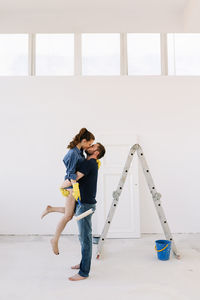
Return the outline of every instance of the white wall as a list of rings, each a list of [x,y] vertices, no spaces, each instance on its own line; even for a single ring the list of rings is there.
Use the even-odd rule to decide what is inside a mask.
[[[185,32],[194,33],[194,32],[199,33],[200,31],[200,21],[199,17],[200,5],[200,0],[189,0],[185,8],[184,19],[184,30]]]
[[[31,233],[46,231],[47,222],[40,223],[40,214],[47,202],[56,205],[62,205],[63,201],[57,189],[63,177],[64,167],[62,160],[67,142],[80,127],[85,126],[97,135],[106,131],[127,131],[137,133],[144,151],[158,191],[163,195],[162,201],[172,232],[200,232],[199,209],[200,211],[199,190],[200,147],[199,130],[200,126],[199,77],[62,77],[33,77],[6,78],[0,77],[0,84],[1,95],[0,102],[1,107],[0,124],[1,137],[0,176],[1,183],[0,196],[1,207],[0,214],[0,233],[13,233],[19,224],[24,226],[24,232]],[[140,175],[141,221],[142,232],[157,232],[161,231],[151,198],[149,194],[141,173]],[[53,233],[58,216],[48,216],[52,221],[48,228],[49,233]],[[42,157],[42,164],[35,159],[38,156]]]

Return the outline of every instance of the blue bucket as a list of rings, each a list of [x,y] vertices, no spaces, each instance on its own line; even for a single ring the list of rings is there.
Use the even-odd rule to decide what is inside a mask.
[[[156,244],[155,249],[157,252],[158,259],[161,260],[166,261],[164,260],[169,260],[170,256],[171,245],[171,241],[167,240],[159,240],[155,241]]]

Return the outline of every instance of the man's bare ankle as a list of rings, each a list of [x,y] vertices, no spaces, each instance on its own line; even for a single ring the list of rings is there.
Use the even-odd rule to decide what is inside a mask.
[[[73,266],[72,265],[71,269],[80,269],[80,264],[78,264]]]

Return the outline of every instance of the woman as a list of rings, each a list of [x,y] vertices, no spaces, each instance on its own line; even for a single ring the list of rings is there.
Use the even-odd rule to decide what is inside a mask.
[[[73,218],[76,200],[81,200],[80,197],[79,185],[76,181],[77,177],[76,176],[76,167],[79,162],[84,160],[85,158],[83,154],[83,150],[85,150],[90,147],[93,143],[95,139],[94,135],[85,128],[82,128],[80,131],[69,144],[67,148],[70,149],[64,157],[63,161],[66,167],[66,171],[65,180],[60,188],[61,192],[66,199],[65,207],[55,207],[47,206],[41,217],[42,219],[46,215],[51,212],[59,212],[64,213],[64,215],[58,224],[55,234],[51,241],[53,252],[57,255],[59,254],[58,245],[59,238],[67,223]],[[70,180],[72,186],[65,189]]]

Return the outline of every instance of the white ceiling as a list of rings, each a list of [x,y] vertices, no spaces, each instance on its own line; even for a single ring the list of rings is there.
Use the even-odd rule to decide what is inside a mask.
[[[0,13],[2,14],[3,12],[18,13],[30,12],[35,13],[63,13],[76,10],[79,11],[81,10],[86,11],[100,10],[113,11],[130,11],[134,15],[140,15],[144,12],[149,14],[162,13],[160,14],[169,13],[183,13],[186,6],[190,0],[0,0]]]
[[[4,33],[7,32],[62,32],[200,32],[200,20],[199,16],[200,6],[200,0],[0,0],[0,32]]]

